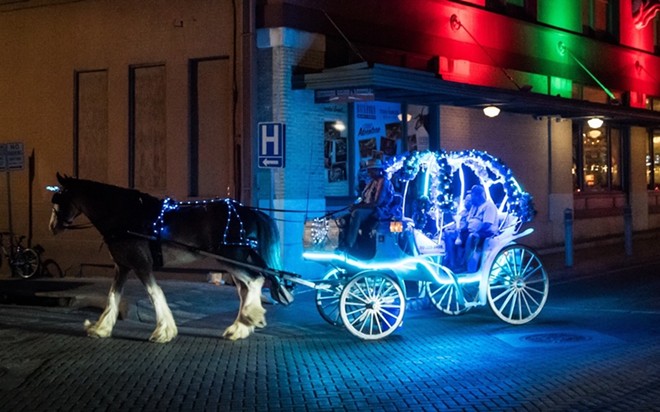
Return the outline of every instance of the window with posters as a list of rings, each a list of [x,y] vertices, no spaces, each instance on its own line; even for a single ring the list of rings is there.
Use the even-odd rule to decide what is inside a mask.
[[[361,101],[349,105],[343,104],[329,105],[325,106],[324,133],[324,166],[326,171],[325,192],[326,197],[339,199],[354,196],[360,193],[367,176],[364,167],[369,160],[375,158],[384,160],[408,151],[421,151],[429,149],[428,114],[428,107],[413,105],[407,106],[407,136],[403,136],[402,107],[399,103],[372,101]],[[352,127],[348,128],[350,122]]]
[[[331,119],[329,115],[324,122],[324,166],[326,170],[326,175],[325,196],[344,196],[348,195],[349,189],[348,146],[346,118],[346,110],[345,105],[338,105],[326,107],[326,112],[333,114]]]
[[[423,151],[429,149],[429,134],[428,130],[429,124],[429,110],[428,106],[413,105],[409,105],[407,118],[408,124],[407,126],[406,151]]]
[[[392,103],[373,101],[367,102],[357,102],[353,105],[354,125],[354,162],[358,174],[354,188],[355,193],[360,193],[367,176],[365,166],[368,160],[375,158],[385,160],[408,149],[403,142],[401,115],[401,105],[397,103]]]

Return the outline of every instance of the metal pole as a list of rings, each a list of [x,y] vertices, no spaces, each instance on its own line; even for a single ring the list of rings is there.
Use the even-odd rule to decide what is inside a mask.
[[[564,211],[565,237],[565,264],[568,268],[573,266],[573,210],[567,207]]]
[[[7,168],[6,175],[7,198],[8,204],[8,209],[7,213],[8,217],[8,230],[10,233],[10,243],[13,248],[13,230],[12,209],[11,188],[10,177],[10,173]]]
[[[630,205],[626,205],[624,208],[624,238],[625,252],[627,256],[632,256],[633,251],[632,250],[632,209]]]

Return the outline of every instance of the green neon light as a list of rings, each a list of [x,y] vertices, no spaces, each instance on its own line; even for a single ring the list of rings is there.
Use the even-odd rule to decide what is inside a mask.
[[[560,41],[558,45],[558,49],[561,54],[567,53],[603,90],[612,100],[616,100],[616,98],[612,92],[601,82],[599,80],[574,54],[568,49],[564,43]]]
[[[587,68],[569,51],[568,50],[569,54],[577,64],[596,82],[604,91],[611,99],[615,100],[616,98],[612,92],[598,80],[594,74]]]

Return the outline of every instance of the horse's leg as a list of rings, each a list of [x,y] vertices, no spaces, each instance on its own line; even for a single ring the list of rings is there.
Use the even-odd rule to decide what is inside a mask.
[[[130,269],[124,266],[115,265],[115,276],[110,289],[107,303],[105,309],[99,318],[97,322],[93,323],[85,319],[84,326],[87,332],[88,336],[99,338],[109,337],[116,322],[119,310],[119,305],[124,285],[126,281],[128,273]]]
[[[150,268],[141,268],[136,270],[136,274],[145,287],[148,293],[155,310],[156,318],[156,327],[149,340],[153,342],[162,343],[169,342],[177,336],[178,332],[174,319],[163,292],[156,282],[154,275]]]
[[[246,282],[246,290],[243,307],[242,308],[241,314],[245,322],[258,328],[262,328],[266,326],[266,321],[265,316],[266,310],[262,307],[261,294],[262,288],[265,279],[260,276],[259,277],[248,282]]]
[[[266,312],[261,303],[260,295],[264,280],[261,276],[253,280],[245,271],[237,270],[233,274],[240,300],[239,312],[236,319],[233,324],[226,329],[223,335],[226,339],[234,340],[247,338],[254,330],[255,326],[260,328],[266,326],[265,313]]]

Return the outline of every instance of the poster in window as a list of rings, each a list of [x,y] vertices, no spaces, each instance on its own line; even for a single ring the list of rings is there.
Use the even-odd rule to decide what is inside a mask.
[[[429,123],[428,107],[425,106],[409,105],[409,114],[411,115],[411,119],[408,123],[408,134],[407,146],[409,151],[414,150],[422,151],[429,149],[429,135],[428,131]]]
[[[339,163],[340,162],[347,162],[347,138],[343,137],[338,137],[340,138],[335,139],[335,162]],[[344,167],[345,170],[345,164]]]
[[[324,168],[329,169],[331,165],[332,161],[332,157],[333,141],[331,140],[325,140],[324,143]]]
[[[346,162],[333,163],[328,173],[328,182],[332,183],[335,182],[346,181],[347,177]]]
[[[385,136],[384,136],[380,138],[380,148],[383,154],[388,156],[392,156],[396,155],[396,150],[397,146],[396,144],[396,140]]]
[[[377,142],[375,137],[373,138],[360,140],[359,143],[359,147],[360,157],[363,158],[369,157],[373,154],[372,153],[376,148]]]
[[[397,121],[398,122],[390,123],[386,124],[385,128],[386,130],[386,136],[388,139],[395,140],[399,139],[403,136],[402,135],[401,123]]]

